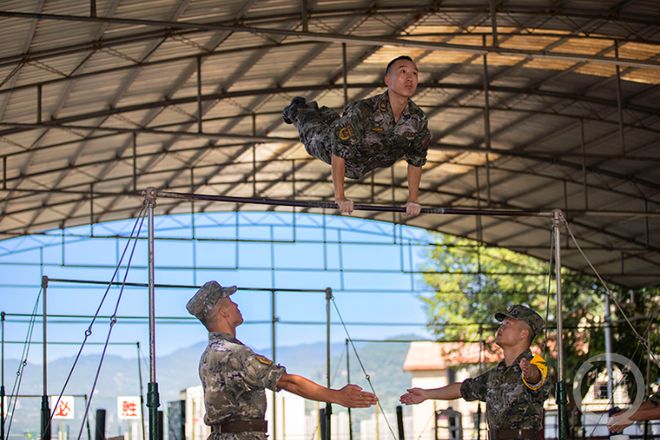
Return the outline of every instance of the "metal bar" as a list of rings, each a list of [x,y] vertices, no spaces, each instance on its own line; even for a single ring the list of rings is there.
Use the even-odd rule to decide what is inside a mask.
[[[96,18],[97,16],[96,0],[90,0],[90,17],[92,18]]]
[[[490,118],[490,110],[489,93],[490,81],[488,67],[487,54],[484,54],[482,58],[483,62],[483,83],[484,105],[484,132],[485,146],[488,151],[492,148]],[[485,165],[486,173],[487,205],[491,207],[491,192],[490,169],[490,162],[488,153],[486,153],[486,167]],[[487,45],[485,34],[482,38],[483,47]],[[493,4],[491,0],[491,8]]]
[[[47,371],[48,367],[47,362],[47,301],[48,276],[42,276],[42,298],[43,304],[42,327],[43,331],[42,336],[42,360],[43,364],[42,369],[42,382],[41,411],[41,439],[51,439],[51,434],[50,413],[48,396],[47,375]],[[3,418],[4,416],[4,408],[3,410]]]
[[[558,372],[557,391],[559,430],[559,440],[566,440],[567,436],[567,413],[566,390],[564,364],[563,339],[562,289],[561,278],[561,250],[560,229],[562,214],[560,210],[555,210],[553,213],[553,235],[555,251],[555,272],[556,294],[556,304],[557,346],[557,368]]]
[[[174,29],[191,29],[201,31],[219,31],[242,32],[260,35],[268,34],[286,37],[296,37],[314,41],[334,43],[342,42],[378,46],[389,46],[415,48],[430,50],[446,50],[481,55],[485,53],[498,53],[502,55],[516,55],[534,58],[545,58],[578,62],[584,61],[593,63],[640,68],[660,68],[660,63],[649,61],[630,59],[617,59],[609,57],[581,55],[577,54],[513,49],[498,47],[478,48],[474,46],[457,44],[431,42],[419,40],[412,40],[389,37],[372,37],[332,33],[317,33],[265,27],[253,27],[247,26],[160,20],[153,20],[110,17],[90,17],[58,14],[28,13],[13,11],[0,11],[0,16],[27,19],[51,20],[96,23],[123,24],[138,26],[145,26],[164,27]]]
[[[496,7],[496,0],[490,0],[489,4],[490,8],[490,15],[491,21],[492,35],[493,41],[492,46],[496,48],[499,47],[498,36],[497,26]]]
[[[8,160],[6,155],[4,156],[3,157],[3,181],[2,185],[4,191],[5,190],[7,189],[7,160]]]
[[[203,133],[203,122],[202,99],[202,61],[201,56],[197,56],[196,62],[197,70],[197,117],[198,133]]]
[[[622,92],[621,75],[620,66],[616,64],[616,81],[617,103],[617,111],[619,127],[619,138],[620,142],[621,152],[624,156],[626,154],[625,137],[623,123],[623,101]],[[619,48],[618,41],[614,40],[614,46],[615,58],[618,59],[619,57]]]
[[[233,203],[266,205],[277,206],[288,206],[312,208],[338,209],[335,202],[313,201],[297,201],[266,198],[253,198],[215,195],[194,194],[190,194],[167,191],[153,190],[160,197],[178,199],[189,199],[193,198],[199,200]],[[420,212],[428,214],[459,214],[474,215],[478,214],[492,216],[520,216],[543,217],[551,217],[554,213],[546,211],[525,210],[489,209],[459,208],[447,208],[425,207]],[[382,212],[405,212],[405,207],[381,205],[354,204],[354,210]]]
[[[256,143],[252,143],[252,184],[253,196],[256,197],[257,193],[256,183],[257,177]],[[252,112],[252,136],[256,137],[256,114]]]
[[[4,311],[0,313],[1,330],[0,357],[0,409],[1,413],[0,422],[0,440],[5,440],[5,421],[6,417],[5,410],[5,362],[5,322],[6,316]]]
[[[347,77],[348,73],[347,52],[347,47],[346,43],[342,43],[342,64],[343,82],[344,104],[345,107],[348,103],[348,84]]]
[[[124,285],[130,287],[149,287],[149,284],[145,283],[127,282],[116,282],[108,283],[107,281],[87,280],[80,280],[56,278],[49,278],[49,282],[64,283],[89,284],[96,285]],[[320,293],[325,292],[325,289],[308,289],[286,288],[241,287],[238,288],[243,292],[248,291],[254,291],[269,292],[276,291],[292,293]],[[170,284],[154,283],[154,287],[159,288],[186,289],[186,290],[197,289],[200,287],[196,285]]]
[[[148,218],[148,234],[149,238],[148,249],[148,254],[149,266],[148,270],[149,284],[149,342],[150,364],[150,381],[148,384],[148,398],[147,405],[149,409],[149,428],[150,440],[160,440],[158,417],[158,408],[160,404],[158,390],[158,384],[156,381],[155,324],[155,276],[154,253],[154,209],[156,201],[157,193],[152,187],[145,192],[145,198],[144,202],[147,206]]]
[[[144,397],[144,390],[142,374],[141,362],[141,358],[140,341],[136,342],[137,360],[138,367],[139,385],[140,398],[141,416],[141,420],[142,440],[146,440],[145,414],[144,407],[145,400]]]
[[[42,122],[42,84],[38,84],[37,87],[37,116],[36,121],[37,119],[37,124],[41,124]]]
[[[132,137],[132,170],[133,174],[132,178],[133,186],[133,191],[137,191],[137,181],[138,177],[137,172],[137,132],[133,132]]]
[[[347,384],[351,384],[350,371],[350,356],[349,343],[349,339],[345,339],[346,361],[347,380]],[[348,422],[349,436],[349,440],[353,440],[352,412],[350,406],[348,409]]]
[[[276,311],[276,297],[275,292],[273,289],[270,293],[271,323],[271,346],[272,360],[275,364],[277,362],[276,355],[276,346],[277,342],[276,329],[277,318]],[[271,391],[272,403],[272,436],[274,440],[277,440],[277,395],[275,390]],[[274,264],[272,246],[271,244],[271,266]],[[271,271],[272,275],[275,272]],[[272,234],[272,227],[271,232]]]
[[[90,223],[89,221],[90,227],[90,236],[93,237],[94,235],[94,192],[93,183],[91,183],[90,186]]]
[[[303,32],[308,32],[308,0],[301,0],[301,16],[302,28]]]
[[[328,287],[326,290],[326,364],[326,384],[327,388],[331,388],[331,339],[330,341],[331,333],[331,302],[333,298],[332,289]],[[324,415],[326,420],[325,427],[325,439],[330,440],[331,438],[331,425],[332,405],[330,402],[326,402],[325,411]]]
[[[589,209],[588,190],[588,181],[586,161],[586,146],[585,137],[584,122],[582,118],[580,120],[580,138],[582,150],[582,166],[583,182],[584,204],[584,208],[585,210]]]

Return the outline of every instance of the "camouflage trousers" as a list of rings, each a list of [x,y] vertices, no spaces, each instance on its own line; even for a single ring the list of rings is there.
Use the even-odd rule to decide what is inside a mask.
[[[331,164],[332,148],[333,126],[334,122],[338,120],[340,116],[336,111],[324,106],[319,108],[314,101],[302,106],[298,107],[293,122],[299,133],[300,140],[304,145],[307,152],[312,156],[321,160],[326,163]]]

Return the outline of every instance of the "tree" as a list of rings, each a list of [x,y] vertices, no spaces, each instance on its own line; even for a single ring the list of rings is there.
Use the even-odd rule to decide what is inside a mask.
[[[494,313],[516,303],[528,304],[547,320],[546,334],[537,338],[536,343],[546,343],[552,349],[556,340],[554,276],[548,262],[505,249],[485,246],[471,240],[437,234],[435,247],[430,248],[427,263],[423,264],[424,281],[434,289],[434,293],[423,297],[430,330],[440,339],[455,339],[474,340],[480,338],[480,330],[485,338],[492,334],[497,324],[493,317]],[[604,352],[604,308],[606,291],[594,277],[562,268],[562,276],[564,365],[568,392],[570,398],[573,377],[580,366],[593,356]],[[633,290],[610,286],[616,299],[655,352],[660,348],[660,339],[657,319],[652,319],[660,309],[660,287]],[[613,350],[631,359],[646,370],[648,355],[619,311],[613,315]],[[598,368],[590,371],[582,385],[582,396],[594,382],[600,371]],[[657,364],[651,366],[649,378],[657,378],[659,371]],[[545,355],[552,371],[556,371],[555,358]],[[626,385],[634,397],[636,390],[634,384],[627,380]],[[573,401],[569,399],[569,415],[575,409]]]

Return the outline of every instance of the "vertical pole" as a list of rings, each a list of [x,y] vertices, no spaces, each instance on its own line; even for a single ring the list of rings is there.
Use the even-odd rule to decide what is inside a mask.
[[[605,324],[604,328],[605,346],[606,365],[607,375],[607,391],[608,401],[611,407],[614,407],[613,395],[612,358],[611,360],[612,349],[611,318],[610,298],[607,291],[605,295],[604,310]]]
[[[276,324],[277,320],[276,311],[276,296],[275,289],[272,289],[270,298],[271,306],[271,341],[272,361],[276,363]],[[273,440],[277,440],[277,393],[272,390],[272,436]],[[272,245],[272,239],[271,241],[271,247]]]
[[[308,32],[308,17],[307,13],[308,5],[308,1],[306,0],[301,0],[301,11],[302,31],[304,32]]]
[[[93,239],[94,233],[94,190],[93,183],[90,183],[90,237],[92,237]]]
[[[252,189],[253,197],[257,196],[256,182],[257,178],[256,161],[256,143],[252,143]],[[252,113],[252,135],[256,137],[256,113]]]
[[[331,301],[333,297],[332,293],[332,289],[328,287],[325,291],[326,305],[326,384],[327,388],[331,388],[331,343],[330,339],[331,321]],[[331,440],[331,422],[332,408],[331,403],[327,402],[326,404],[324,416],[326,421],[325,432],[325,440]]]
[[[201,69],[202,61],[201,55],[198,55],[196,59],[197,83],[196,81],[197,89],[197,117],[198,133],[203,133],[202,118],[202,102],[201,98],[202,92],[202,73]]]
[[[348,103],[348,91],[347,76],[348,72],[347,65],[347,47],[346,43],[342,43],[342,59],[343,81],[344,104],[345,107]]]
[[[7,188],[7,156],[3,156],[3,185],[2,183],[3,190],[6,190]]]
[[[618,63],[617,63],[615,67],[616,68],[617,102],[619,133],[621,151],[624,156],[626,154],[626,150],[624,133],[623,116],[623,111],[622,107],[623,105],[621,77],[620,67]],[[619,59],[619,49],[618,42],[616,39],[614,42],[615,59],[618,61]]]
[[[47,378],[47,298],[48,276],[42,276],[43,306],[43,318],[42,353],[42,360],[43,364],[42,371],[43,388],[41,406],[41,440],[49,440],[51,437],[50,412],[48,399]]]
[[[346,349],[346,362],[347,380],[348,385],[351,383],[350,374],[350,360],[349,343],[349,339],[345,339]],[[348,409],[349,438],[349,440],[353,440],[352,421],[352,412],[350,406]]]
[[[584,203],[584,207],[585,211],[589,209],[588,192],[587,170],[586,163],[586,148],[585,139],[584,120],[580,118],[580,133],[582,152],[582,163],[583,183]]]
[[[42,122],[42,88],[43,90],[42,84],[38,84],[37,87],[37,124],[41,124]]]
[[[132,138],[132,170],[133,174],[132,178],[133,182],[133,191],[137,191],[137,133],[133,131]]]
[[[5,346],[5,321],[6,315],[4,311],[0,313],[1,323],[1,333],[2,331],[0,351],[1,352],[0,359],[0,375],[1,379],[0,388],[0,440],[5,440],[5,420],[6,416],[5,411],[5,374],[4,376],[5,356],[4,352]]]
[[[491,196],[490,173],[490,164],[488,151],[490,151],[492,146],[491,134],[490,117],[489,88],[489,77],[487,57],[487,53],[484,53],[483,58],[483,79],[484,101],[484,132],[485,146],[487,150],[486,157],[486,170],[487,192],[487,196],[488,206],[491,206]],[[486,47],[486,37],[484,34],[482,41],[484,47]]]
[[[141,357],[140,342],[138,341],[136,342],[137,358],[138,370],[139,382],[140,402],[141,418],[141,422],[142,440],[146,440],[145,416],[144,411],[144,391],[142,374],[141,363]]]
[[[496,13],[496,0],[490,0],[490,11],[491,23],[493,43],[492,42],[493,47],[499,47],[498,38],[497,24]]]
[[[155,189],[149,188],[145,194],[145,203],[147,204],[148,220],[148,267],[149,297],[149,344],[150,366],[150,381],[148,384],[148,398],[147,405],[149,408],[149,430],[150,440],[157,440],[159,437],[158,426],[158,414],[159,400],[158,385],[156,381],[155,331],[155,277],[154,254],[154,208],[156,204],[156,198],[157,194]]]
[[[96,4],[96,0],[90,0],[90,16],[93,18],[97,16]]]
[[[88,440],[92,440],[91,430],[90,421],[90,417],[86,417],[86,421],[85,421],[88,438]],[[88,397],[87,393],[82,396],[84,397],[84,401],[85,407],[87,407]],[[67,430],[67,434],[68,436],[68,432]]]
[[[560,228],[562,214],[560,210],[553,210],[553,234],[555,250],[555,268],[556,298],[557,308],[556,312],[557,330],[557,351],[558,355],[557,360],[558,379],[556,388],[557,394],[559,429],[559,440],[565,440],[567,437],[566,385],[564,380],[565,376],[564,367],[563,336],[562,294],[561,287],[561,251]]]
[[[398,439],[401,440],[405,440],[405,438],[403,420],[402,406],[397,404],[396,409],[397,422],[398,432]]]

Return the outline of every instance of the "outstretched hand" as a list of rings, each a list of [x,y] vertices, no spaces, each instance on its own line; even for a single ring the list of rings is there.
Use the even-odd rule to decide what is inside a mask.
[[[425,390],[421,388],[411,388],[406,390],[407,392],[400,396],[400,402],[407,405],[414,404],[418,404],[426,400]]]
[[[349,384],[338,390],[340,396],[337,403],[348,408],[366,408],[375,404],[378,400],[375,394],[369,392],[363,391],[361,387],[353,384]]]
[[[341,213],[350,214],[351,214],[354,208],[354,203],[352,200],[348,199],[341,198],[337,198],[335,201]]]

